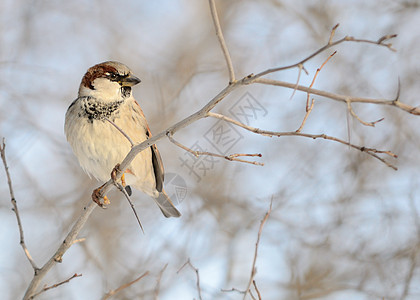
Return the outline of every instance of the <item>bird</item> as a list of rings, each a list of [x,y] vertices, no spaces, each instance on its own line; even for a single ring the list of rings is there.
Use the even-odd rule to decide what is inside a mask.
[[[141,143],[152,136],[147,121],[139,104],[132,95],[132,87],[141,82],[126,65],[115,61],[107,61],[90,67],[84,75],[80,84],[77,99],[72,102],[66,112],[64,129],[67,140],[79,162],[82,169],[90,176],[102,182],[108,181],[112,174],[130,151],[133,144]],[[165,217],[177,217],[181,215],[163,188],[164,176],[164,169],[161,157],[155,144],[139,153],[129,165],[121,178],[121,182],[131,194],[131,186],[152,197],[159,207]],[[99,187],[92,195],[94,201],[103,206],[94,196],[100,189]],[[105,204],[109,203],[108,199],[104,197]]]

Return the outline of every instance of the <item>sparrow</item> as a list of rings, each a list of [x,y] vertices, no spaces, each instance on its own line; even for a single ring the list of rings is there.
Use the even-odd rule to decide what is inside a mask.
[[[124,64],[113,61],[108,61],[95,65],[88,69],[81,81],[78,93],[78,98],[71,103],[66,113],[64,130],[67,139],[82,168],[90,177],[95,177],[98,181],[106,182],[131,149],[132,143],[137,144],[142,142],[151,137],[151,132],[141,107],[132,95],[132,87],[140,83],[140,79],[133,75],[131,70]],[[126,190],[131,193],[130,185],[152,197],[160,208],[165,217],[177,217],[181,215],[163,189],[164,171],[162,159],[155,144],[139,153],[125,171],[122,177],[122,184],[126,186]]]

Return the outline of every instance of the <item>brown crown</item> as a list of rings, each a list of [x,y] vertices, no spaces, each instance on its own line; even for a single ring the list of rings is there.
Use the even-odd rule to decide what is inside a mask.
[[[94,88],[92,82],[97,78],[106,77],[105,73],[117,73],[117,69],[114,67],[106,63],[102,63],[94,66],[88,69],[82,80],[81,84],[84,86],[93,90]]]

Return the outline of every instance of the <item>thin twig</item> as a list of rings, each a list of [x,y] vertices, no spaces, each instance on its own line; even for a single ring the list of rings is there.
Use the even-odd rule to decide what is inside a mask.
[[[249,292],[253,281],[256,274],[256,262],[258,255],[258,249],[262,232],[264,226],[272,210],[272,200],[271,200],[269,209],[262,220],[260,224],[260,225],[255,246],[255,250],[254,255],[251,272],[250,278],[244,295],[243,300],[245,300],[247,295]]]
[[[395,34],[392,35],[388,35],[381,37],[378,41],[374,41],[365,39],[360,39],[349,36],[345,36],[345,37],[334,42],[330,41],[325,45],[314,52],[305,58],[298,62],[290,65],[274,68],[269,69],[259,73],[255,75],[256,78],[261,77],[268,74],[285,70],[298,67],[308,61],[322,52],[330,48],[345,42],[353,42],[373,44],[385,47],[395,52],[396,50],[393,48],[391,43],[383,43],[398,36]],[[335,29],[334,32],[335,34]]]
[[[253,284],[254,288],[257,293],[258,299],[260,300],[262,299],[259,289],[257,287],[256,282],[257,281],[253,280]]]
[[[236,288],[232,288],[230,289],[221,289],[221,292],[236,292],[241,294],[245,294],[245,291],[242,291]],[[252,299],[255,300],[256,300],[255,296],[252,294],[251,290],[248,292]]]
[[[177,272],[177,274],[187,265],[188,265],[195,271],[196,275],[196,285],[198,293],[198,296],[200,300],[202,300],[201,290],[200,285],[200,280],[199,271],[191,262],[189,257],[188,260],[181,266]]]
[[[231,118],[221,114],[210,112],[208,112],[206,116],[211,117],[226,121],[235,125],[243,128],[252,132],[260,134],[264,136],[272,137],[273,135],[270,133],[264,133],[264,131],[244,124]]]
[[[175,140],[172,136],[173,135],[168,134],[168,136],[169,140],[177,146],[192,154],[197,157],[200,156],[209,156],[223,158],[230,161],[235,161],[256,165],[263,166],[264,164],[259,162],[253,161],[249,161],[236,158],[238,157],[262,157],[262,154],[258,153],[254,154],[245,154],[241,153],[226,155],[222,155],[215,153],[204,151],[196,151],[189,148]]]
[[[77,243],[83,242],[87,239],[85,238],[79,238],[81,239],[77,239],[72,242],[73,245]]]
[[[358,116],[354,111],[351,105],[351,102],[349,101],[347,101],[347,106],[348,110],[353,117],[357,119],[360,123],[366,126],[370,126],[373,127],[379,122],[383,121],[385,119],[383,118],[382,118],[372,122],[368,122],[364,121],[359,117]]]
[[[314,98],[311,99],[310,106],[309,103],[309,92],[308,95],[308,99],[306,107],[306,112],[302,122],[300,126],[296,131],[297,132],[301,132],[309,116],[309,115],[312,111],[314,106],[315,100]]]
[[[295,93],[297,90],[296,88],[299,84],[302,71],[302,70],[304,67],[303,63],[302,65],[301,63],[298,67],[298,75],[295,87],[296,87],[295,90],[294,88],[291,96],[290,99],[292,99],[294,97]]]
[[[139,281],[145,277],[149,274],[149,271],[147,271],[132,281],[128,283],[122,285],[116,289],[110,291],[106,294],[104,296],[102,299],[102,300],[106,300],[112,296],[116,294],[122,290],[134,284]]]
[[[210,9],[214,25],[218,39],[224,55],[229,73],[229,82],[232,83],[236,81],[235,77],[234,70],[230,54],[225,41],[222,30],[221,29],[220,22],[214,0],[209,0]]]
[[[332,41],[334,37],[336,29],[339,27],[339,23],[337,23],[332,29],[330,35],[328,43],[328,45],[332,44]]]
[[[159,298],[160,285],[163,274],[166,269],[168,265],[169,264],[165,264],[165,265],[159,273],[156,284],[154,291],[154,299],[156,300],[160,299]]]
[[[315,100],[313,97],[309,106],[310,98],[310,94],[308,91],[307,95],[306,112],[306,113],[302,122],[300,126],[296,131],[299,132],[302,130],[306,122],[306,121],[314,106]],[[335,55],[337,51],[334,51],[324,62],[316,71],[316,72],[310,85],[309,88],[312,88],[318,75],[323,68],[330,59],[331,57]],[[295,88],[294,91],[296,90]]]
[[[121,192],[122,192],[129,203],[133,212],[140,227],[144,235],[144,229],[137,213],[134,205],[130,198],[130,197],[124,187],[119,183],[115,182],[115,184]]]
[[[42,293],[49,290],[57,287],[61,285],[69,282],[73,279],[77,277],[81,277],[83,275],[81,274],[74,273],[76,274],[73,275],[69,278],[63,281],[53,285],[46,287],[45,287],[40,291],[34,295],[33,294],[32,299],[36,297]]]
[[[245,291],[242,291],[238,289],[233,287],[234,288],[228,289],[221,289],[222,292],[237,292],[241,294],[245,294]]]
[[[19,212],[15,196],[14,195],[13,187],[11,177],[9,173],[9,169],[7,163],[5,151],[6,146],[4,137],[2,140],[2,145],[0,145],[0,148],[1,156],[6,174],[9,190],[11,201],[13,207],[12,209],[15,213],[18,225],[20,237],[20,244],[23,250],[35,273],[37,272],[39,268],[38,268],[29,252],[25,243],[23,228],[21,221]]]
[[[115,127],[130,143],[132,148],[135,145],[131,139],[119,126],[115,124],[116,123],[107,118],[104,119],[107,121]]]

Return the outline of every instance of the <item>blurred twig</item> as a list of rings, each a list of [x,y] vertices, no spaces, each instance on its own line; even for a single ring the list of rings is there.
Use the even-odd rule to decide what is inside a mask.
[[[82,275],[83,274],[78,274],[76,273],[67,279],[56,284],[46,287],[45,287],[40,291],[32,296],[33,299],[42,293],[49,290],[57,287],[61,285],[69,282],[73,279],[77,277],[81,277]]]
[[[104,300],[108,299],[116,294],[122,290],[134,284],[139,281],[145,277],[149,274],[149,271],[147,271],[132,281],[129,282],[118,287],[117,289],[109,291],[107,294],[106,293],[102,299],[103,300]]]
[[[202,300],[200,284],[200,280],[199,271],[191,262],[189,258],[188,259],[182,266],[181,266],[177,272],[178,273],[187,265],[188,265],[195,271],[196,275],[196,283],[199,299]]]
[[[0,145],[0,150],[1,156],[5,170],[9,189],[11,200],[12,206],[13,204],[13,209],[12,209],[15,213],[18,225],[20,237],[20,244],[23,250],[35,273],[36,274],[39,269],[32,258],[28,249],[25,243],[23,228],[21,221],[19,212],[15,196],[14,195],[13,187],[11,177],[9,173],[6,157],[5,150],[6,146],[4,137],[2,140],[2,145]]]
[[[257,271],[256,268],[256,262],[258,255],[258,249],[262,232],[264,226],[272,210],[272,200],[271,200],[269,209],[262,220],[260,224],[260,225],[255,246],[255,250],[254,255],[252,266],[251,273],[247,287],[244,294],[243,299],[245,300],[248,293],[249,293],[251,286],[254,281],[254,277],[255,277]]]
[[[160,299],[159,298],[160,285],[163,274],[166,269],[168,265],[169,264],[165,264],[165,265],[159,273],[156,283],[156,285],[154,291],[154,299],[156,300]]]

